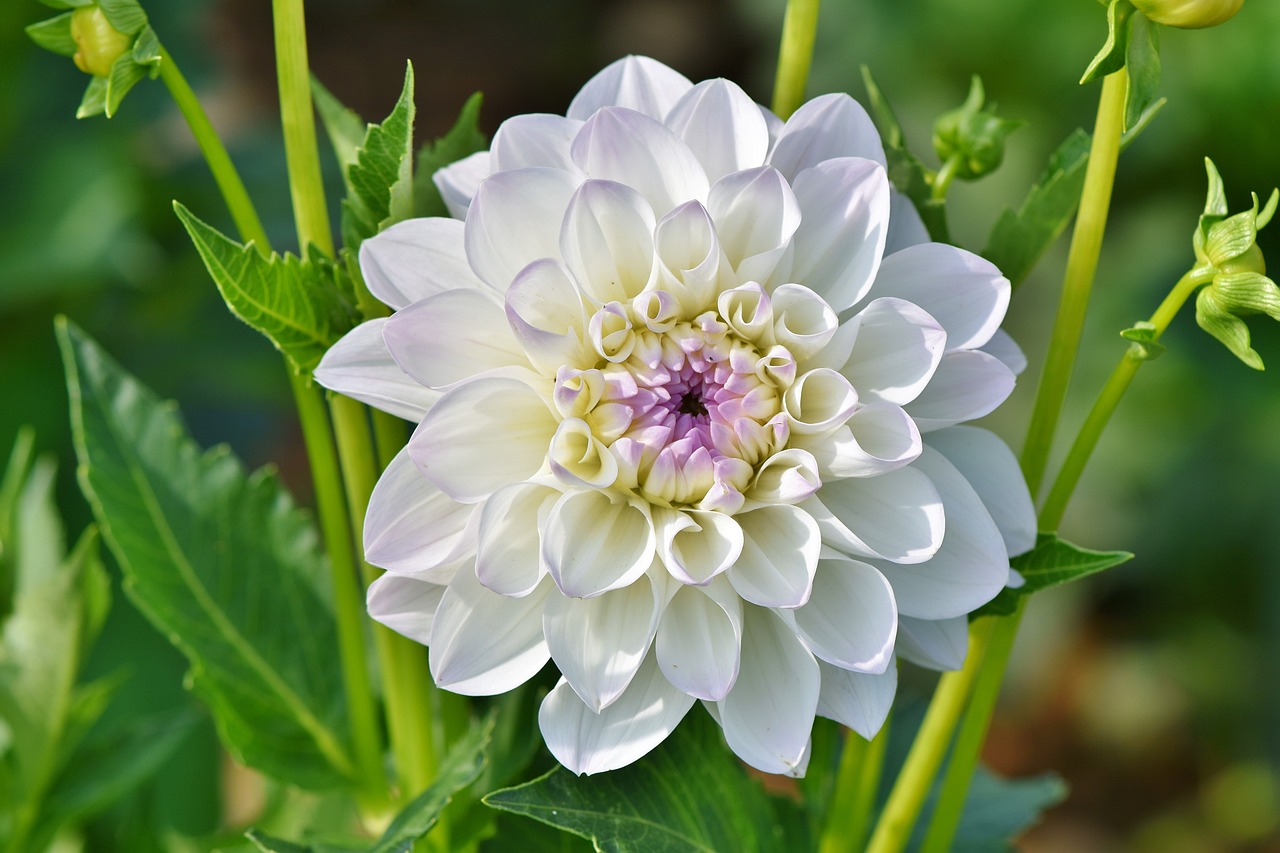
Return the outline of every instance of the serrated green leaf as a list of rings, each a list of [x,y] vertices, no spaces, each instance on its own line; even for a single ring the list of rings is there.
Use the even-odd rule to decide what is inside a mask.
[[[1120,551],[1094,551],[1078,547],[1058,538],[1056,534],[1040,532],[1037,537],[1036,546],[1030,551],[1011,560],[1012,567],[1020,573],[1026,583],[1018,589],[1006,588],[994,599],[971,614],[971,618],[990,615],[1008,615],[1014,612],[1020,598],[1123,564],[1134,557],[1131,553]]]
[[[1124,127],[1127,129],[1136,125],[1157,100],[1161,73],[1161,63],[1159,51],[1159,27],[1142,14],[1137,14],[1132,17],[1125,57],[1125,66],[1128,72],[1128,84],[1126,94]]]
[[[407,67],[402,93],[391,113],[380,125],[369,125],[355,159],[346,170],[349,193],[342,203],[342,233],[345,247],[355,252],[361,242],[394,223],[413,216],[412,133],[415,110],[413,69],[411,64]]]
[[[175,203],[175,209],[230,310],[243,321],[266,336],[288,359],[298,373],[309,375],[329,347],[356,324],[354,308],[335,283],[336,268],[316,252],[305,262],[292,255],[263,257],[252,244],[242,245],[226,237],[199,219],[181,204]]]
[[[1136,10],[1128,0],[1110,0],[1107,11],[1108,33],[1105,43],[1093,59],[1080,80],[1081,85],[1088,83],[1117,71],[1125,65],[1131,30],[1131,22]]]
[[[592,841],[601,853],[677,853],[727,851],[750,853],[773,848],[772,807],[758,782],[748,776],[724,745],[716,726],[704,715],[690,715],[658,749],[633,765],[605,774],[583,779],[559,766],[532,782],[488,794],[483,801],[494,808],[529,817]]]
[[[901,127],[891,106],[875,82],[868,67],[863,65],[861,71],[868,96],[870,113],[884,144],[890,181],[897,190],[905,194],[912,201],[932,239],[941,242],[949,242],[949,234],[945,214],[945,200],[932,198],[932,189],[927,178],[927,170],[919,159],[908,149]]]
[[[414,182],[414,215],[419,217],[448,216],[449,212],[432,178],[437,170],[488,148],[488,140],[480,130],[478,123],[483,97],[478,91],[471,95],[464,104],[452,128],[442,137],[422,146],[418,151]]]
[[[96,76],[92,76],[76,112],[76,119],[90,118],[105,112],[107,100],[107,78]]]
[[[116,59],[111,68],[107,81],[105,97],[104,112],[108,119],[114,116],[124,98],[133,87],[148,74],[148,67],[137,63],[130,52],[126,52]]]
[[[147,17],[141,6],[134,0],[94,0],[102,9],[103,13],[114,29],[121,33],[128,35],[139,33],[147,24]]]
[[[260,471],[249,477],[225,447],[203,453],[187,435],[174,410],[121,369],[82,332],[62,318],[56,326],[66,369],[81,486],[126,577],[126,592],[149,619],[191,661],[190,688],[210,708],[225,746],[242,762],[289,783],[314,789],[348,786],[356,773],[343,736],[347,729],[338,670],[336,630],[322,591],[323,560],[311,519],[297,509],[272,472]]]
[[[35,44],[47,50],[68,57],[72,56],[77,52],[78,47],[71,35],[71,20],[72,12],[67,12],[56,17],[26,26],[25,31]]]
[[[313,101],[320,116],[346,182],[348,167],[355,162],[366,133],[367,124],[355,112],[347,108],[313,76],[311,82]]]

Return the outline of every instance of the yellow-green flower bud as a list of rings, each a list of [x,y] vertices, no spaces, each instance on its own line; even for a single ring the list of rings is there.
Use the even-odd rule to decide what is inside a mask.
[[[1018,121],[1008,120],[996,116],[993,109],[983,110],[984,92],[980,78],[974,76],[966,102],[961,107],[942,115],[935,121],[933,141],[936,154],[952,173],[950,177],[966,180],[974,180],[995,170],[1003,160],[1006,137],[1024,123]]]
[[[1222,24],[1234,16],[1242,6],[1244,0],[1132,0],[1134,6],[1150,19],[1157,23],[1180,28],[1205,28]]]
[[[122,33],[115,29],[99,6],[93,5],[77,8],[71,18],[71,35],[78,48],[73,59],[78,68],[87,73],[102,77],[109,76],[111,68],[117,59],[132,47],[133,37]]]

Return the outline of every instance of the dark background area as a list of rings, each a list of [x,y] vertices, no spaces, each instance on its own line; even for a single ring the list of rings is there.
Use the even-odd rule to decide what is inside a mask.
[[[1280,333],[1265,319],[1252,323],[1256,348],[1274,371],[1255,374],[1197,328],[1188,309],[1167,333],[1168,354],[1143,370],[1099,449],[1063,526],[1064,536],[1086,547],[1132,549],[1138,558],[1108,575],[1038,597],[1029,610],[986,758],[997,770],[1016,775],[1056,770],[1071,783],[1071,797],[1022,841],[1027,851],[1280,851],[1280,523]],[[182,121],[159,83],[140,83],[114,120],[72,118],[87,79],[70,62],[30,46],[21,27],[53,14],[33,1],[0,3],[0,437],[6,451],[21,423],[37,427],[39,446],[60,457],[60,504],[73,532],[89,520],[74,483],[66,400],[51,318],[66,313],[152,388],[178,400],[195,437],[205,445],[228,441],[249,465],[277,464],[301,501],[309,499],[305,464],[281,362],[264,340],[227,314],[170,208],[176,197],[202,218],[231,231],[228,217]],[[604,64],[628,52],[654,55],[694,79],[731,76],[763,103],[769,99],[783,0],[584,0],[440,2],[312,0],[308,9],[313,71],[339,98],[369,120],[381,119],[395,103],[407,58],[416,65],[419,140],[443,134],[470,92],[485,91],[482,125],[490,134],[504,116],[523,112],[562,112],[579,86]],[[827,0],[809,92],[863,91],[857,66],[868,63],[903,121],[910,143],[928,162],[931,119],[963,101],[971,73],[979,73],[1002,115],[1029,122],[1011,138],[1005,166],[995,176],[952,191],[951,223],[957,243],[978,250],[1000,209],[1018,202],[1051,151],[1074,127],[1092,127],[1098,87],[1075,84],[1106,33],[1101,7],[1089,0],[1046,4],[1029,0]],[[1149,314],[1191,260],[1190,235],[1204,200],[1203,156],[1217,161],[1234,211],[1280,183],[1280,5],[1253,0],[1231,23],[1211,31],[1163,31],[1165,111],[1123,157],[1089,325],[1062,431],[1069,438],[1124,346],[1116,332]],[[277,247],[294,241],[276,107],[269,4],[255,0],[153,0],[145,5],[161,38],[198,91],[225,138]],[[220,821],[218,748],[207,725],[170,767],[89,831],[93,850],[185,850],[172,838],[211,834]],[[181,661],[120,596],[91,666],[96,673],[127,666],[135,675],[112,714],[185,707]],[[1019,449],[1057,298],[1065,238],[1016,293],[1008,326],[1032,360],[1013,399],[989,424]],[[1260,241],[1269,257],[1280,258],[1280,226]],[[332,202],[339,196],[336,166],[328,162]]]

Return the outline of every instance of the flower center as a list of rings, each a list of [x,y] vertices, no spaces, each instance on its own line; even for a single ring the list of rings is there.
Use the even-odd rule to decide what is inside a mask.
[[[777,346],[765,358],[753,343],[740,337],[712,310],[691,320],[655,322],[615,302],[601,309],[591,324],[591,343],[600,359],[590,369],[560,368],[554,398],[564,418],[581,418],[595,440],[617,461],[618,475],[610,487],[665,506],[711,508],[732,512],[740,508],[760,463],[786,444],[790,429],[782,412],[782,383],[770,366],[778,359]]]

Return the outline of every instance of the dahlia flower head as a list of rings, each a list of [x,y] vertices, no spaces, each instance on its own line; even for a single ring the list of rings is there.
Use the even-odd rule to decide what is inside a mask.
[[[883,724],[897,686],[896,656],[942,670],[962,665],[968,615],[1016,578],[1008,557],[1033,547],[1035,515],[1010,449],[991,432],[961,424],[989,413],[1008,396],[1026,360],[1000,327],[1011,286],[989,262],[960,249],[930,241],[910,203],[889,187],[882,144],[865,110],[844,93],[816,97],[784,123],[726,79],[692,82],[651,58],[628,57],[600,71],[573,99],[566,115],[520,115],[501,124],[489,148],[434,175],[452,217],[402,221],[362,244],[360,262],[369,290],[395,313],[360,325],[332,347],[315,373],[322,385],[419,424],[372,492],[363,535],[368,561],[387,570],[367,591],[370,616],[428,647],[431,673],[439,687],[470,696],[509,692],[553,661],[562,676],[539,708],[540,729],[552,754],[574,773],[595,773],[628,765],[658,745],[700,699],[740,759],[767,773],[803,775],[815,714],[832,718],[870,738]]]

